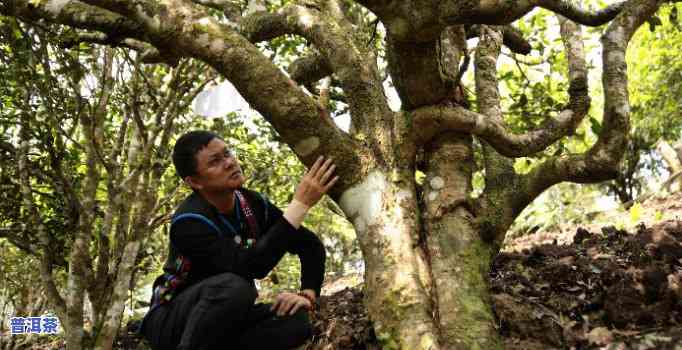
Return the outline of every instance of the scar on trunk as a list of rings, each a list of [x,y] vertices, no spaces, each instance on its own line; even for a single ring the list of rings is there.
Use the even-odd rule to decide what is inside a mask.
[[[294,146],[294,151],[298,154],[304,157],[310,154],[316,150],[320,146],[320,142],[318,137],[310,137],[301,141]]]

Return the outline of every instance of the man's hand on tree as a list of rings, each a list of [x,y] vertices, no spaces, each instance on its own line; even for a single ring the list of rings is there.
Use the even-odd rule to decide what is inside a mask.
[[[297,200],[309,207],[313,207],[321,198],[336,182],[340,178],[337,176],[332,178],[331,176],[336,167],[333,163],[333,159],[328,157],[325,161],[323,156],[320,156],[309,170],[303,177],[294,194],[294,200]]]
[[[277,316],[281,317],[287,315],[293,315],[302,307],[308,310],[312,308],[311,302],[306,298],[300,295],[294,293],[284,292],[279,294],[278,294],[270,310],[276,312]]]
[[[304,175],[296,189],[293,200],[284,212],[284,216],[294,228],[299,228],[305,216],[310,208],[316,204],[321,198],[338,180],[339,176],[331,177],[336,167],[333,163],[330,157],[325,161],[323,156],[320,156],[306,174]]]

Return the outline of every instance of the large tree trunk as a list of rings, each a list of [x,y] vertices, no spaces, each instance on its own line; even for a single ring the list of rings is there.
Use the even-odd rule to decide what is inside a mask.
[[[474,163],[473,159],[472,140],[470,135],[451,132],[440,135],[428,146],[427,172],[424,187],[424,205],[426,209],[422,214],[425,222],[427,246],[431,260],[431,270],[433,278],[433,296],[437,303],[437,320],[440,325],[444,349],[494,349],[500,346],[488,294],[487,276],[493,252],[492,245],[483,241],[479,233],[473,224],[473,216],[468,198],[472,189],[471,180]]]
[[[430,280],[428,263],[419,246],[419,211],[415,195],[414,180],[411,174],[376,169],[368,175],[364,181],[346,191],[341,197],[340,204],[354,225],[365,262],[366,303],[373,321],[377,337],[387,349],[433,349],[437,342],[437,328],[433,321],[431,300],[428,291]]]
[[[454,141],[444,141],[445,137],[434,147],[438,148],[431,160],[427,181],[429,190],[424,193],[425,208],[421,208],[412,173],[401,173],[399,169],[387,170],[375,170],[361,183],[345,192],[340,199],[341,206],[353,222],[365,260],[366,305],[372,318],[377,336],[385,349],[494,349],[500,347],[488,298],[487,276],[491,255],[491,246],[483,242],[472,225],[471,214],[467,207],[465,194],[470,188],[466,181],[471,175],[471,137],[463,135]],[[444,158],[455,159],[446,161],[442,167]],[[462,157],[452,158],[453,153]],[[441,171],[449,175],[439,175]]]

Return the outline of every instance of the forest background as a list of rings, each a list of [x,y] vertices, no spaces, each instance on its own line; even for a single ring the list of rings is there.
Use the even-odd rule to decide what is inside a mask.
[[[152,280],[160,273],[167,247],[168,220],[178,202],[188,193],[174,173],[169,156],[174,140],[185,131],[200,128],[212,130],[225,137],[237,152],[246,173],[247,187],[262,192],[281,207],[287,204],[305,167],[277,133],[255,110],[226,111],[211,119],[197,114],[198,109],[224,79],[204,62],[185,58],[175,60],[153,50],[142,50],[134,40],[115,41],[95,34],[87,36],[70,29],[47,23],[27,23],[12,17],[0,17],[0,224],[0,348],[14,348],[52,339],[44,336],[9,336],[9,318],[16,315],[55,315],[64,319],[62,326],[82,330],[84,344],[109,349],[121,325],[145,313]],[[639,208],[646,195],[664,196],[681,189],[676,181],[682,168],[682,113],[679,106],[682,99],[682,33],[678,15],[682,4],[666,4],[634,35],[627,52],[632,129],[617,179],[592,185],[562,183],[547,190],[520,214],[508,232],[507,239],[559,230],[573,224],[602,220],[618,227],[630,227],[637,223]],[[538,8],[514,24],[532,48],[525,56],[503,47],[497,69],[506,124],[517,133],[536,126],[566,103],[568,80],[563,73],[568,64],[559,33],[559,23],[553,13]],[[538,154],[514,159],[514,170],[521,175],[554,154],[585,152],[594,144],[602,130],[602,104],[600,36],[603,28],[597,27],[584,31],[592,106],[571,137],[565,137]],[[334,201],[327,199],[315,208],[304,223],[322,238],[328,253],[326,280],[332,281],[344,276],[362,276],[364,264],[353,227]],[[302,36],[284,36],[257,46],[281,68],[292,72],[297,62],[315,51]],[[347,131],[349,106],[335,77],[305,87],[330,108],[329,117]],[[279,291],[298,288],[299,264],[295,257],[287,256],[269,276],[258,284],[264,299]],[[376,48],[383,81],[390,96],[392,84],[386,70],[383,43],[385,31],[374,15],[357,7],[354,14],[370,25],[365,44]],[[473,171],[471,198],[480,195],[484,188],[483,165]],[[68,307],[79,300],[84,303],[82,323],[67,321]],[[74,259],[93,267],[81,282],[69,277],[79,267],[69,263]],[[472,70],[464,71],[461,82],[465,96],[475,90]],[[601,212],[625,212],[616,223],[612,216],[601,216]],[[287,5],[287,1],[267,3],[272,9]],[[235,92],[210,98],[237,99]],[[417,171],[416,182],[423,185],[425,174]],[[400,109],[396,95],[392,108]],[[657,219],[669,219],[662,212]]]

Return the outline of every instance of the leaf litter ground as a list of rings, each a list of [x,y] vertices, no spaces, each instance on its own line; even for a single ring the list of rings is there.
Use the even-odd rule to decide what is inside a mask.
[[[682,221],[671,220],[648,227],[641,225],[632,233],[606,226],[596,233],[578,227],[572,245],[544,244],[518,252],[502,252],[494,260],[490,275],[493,308],[497,317],[499,330],[508,349],[682,349]],[[361,286],[339,291],[323,298],[323,306],[315,324],[315,338],[305,349],[379,349],[365,309],[361,306],[362,296]]]
[[[507,349],[682,349],[682,192],[665,198],[654,198],[643,206],[639,225],[620,230],[608,225],[588,224],[582,227],[574,226],[561,232],[538,233],[539,241],[526,236],[522,244],[509,243],[507,251],[500,254],[494,259],[490,274],[491,298],[499,329]],[[315,325],[315,338],[305,349],[379,349],[364,307],[359,306],[362,300],[362,285],[345,284],[348,288],[339,291],[345,282],[336,282],[329,296],[323,297],[323,306]],[[620,220],[625,213],[606,213],[606,222]],[[661,221],[661,217],[671,220]]]

